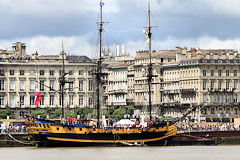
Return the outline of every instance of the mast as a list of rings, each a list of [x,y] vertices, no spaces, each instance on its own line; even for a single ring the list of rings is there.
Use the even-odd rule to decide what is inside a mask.
[[[99,58],[97,68],[96,78],[97,84],[97,91],[96,89],[97,93],[97,126],[99,129],[100,125],[100,87],[101,83],[102,69],[102,39],[103,23],[104,23],[102,19],[102,7],[104,4],[101,0],[100,3],[100,21],[98,22],[99,26],[99,42],[100,40],[99,45]]]
[[[62,117],[63,119],[65,115],[64,114],[64,93],[65,79],[65,71],[64,58],[64,54],[63,43],[62,45],[62,72],[60,84],[61,86],[61,97],[62,97],[61,101],[62,105]]]
[[[149,52],[149,59],[150,63],[149,61],[148,74],[148,84],[149,100],[149,112],[150,120],[152,120],[152,113],[151,115],[152,109],[151,94],[151,85],[153,76],[152,71],[152,67],[151,52],[151,35],[152,35],[151,31],[152,25],[151,27],[150,14],[150,2],[148,2],[148,25],[147,29],[148,33],[147,34],[148,38]]]

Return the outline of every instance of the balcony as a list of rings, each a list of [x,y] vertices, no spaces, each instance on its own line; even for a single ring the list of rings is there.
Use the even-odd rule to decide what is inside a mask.
[[[181,92],[180,89],[175,89],[173,90],[165,90],[164,89],[163,94],[177,94]]]
[[[209,87],[208,90],[210,92],[233,92],[237,89],[235,88],[213,88]]]
[[[113,93],[116,93],[123,94],[127,92],[127,90],[123,89],[117,89],[113,90]]]
[[[189,89],[180,89],[180,91],[182,94],[195,93],[197,89],[195,88],[191,88]]]

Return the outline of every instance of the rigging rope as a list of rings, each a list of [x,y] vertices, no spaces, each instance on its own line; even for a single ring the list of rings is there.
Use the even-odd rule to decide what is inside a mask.
[[[18,140],[12,136],[9,132],[7,132],[8,136],[12,139],[19,143],[26,145],[32,145],[36,143],[34,142],[28,142],[30,143],[19,141],[21,140]]]

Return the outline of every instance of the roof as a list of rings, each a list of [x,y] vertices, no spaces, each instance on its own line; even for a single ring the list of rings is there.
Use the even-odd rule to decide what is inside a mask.
[[[177,50],[159,50],[161,51],[153,52],[152,52],[151,56],[154,57],[175,57],[177,52]],[[141,58],[149,58],[149,53],[145,51],[139,51],[141,52],[137,52],[137,54],[136,59]]]
[[[122,63],[124,64],[119,64],[110,66],[110,68],[124,68],[129,66],[133,64],[134,63]]]
[[[153,52],[152,55],[153,56],[170,56],[175,57],[177,52],[176,50],[161,50],[157,52]]]
[[[67,56],[67,61],[68,59],[69,63],[90,63],[93,61],[91,59],[86,56]]]

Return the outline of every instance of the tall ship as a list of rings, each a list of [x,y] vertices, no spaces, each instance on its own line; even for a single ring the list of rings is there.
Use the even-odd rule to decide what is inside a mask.
[[[148,41],[149,49],[149,56],[150,62],[148,66],[148,76],[149,110],[149,117],[148,121],[147,126],[143,126],[136,123],[130,125],[126,127],[118,126],[104,126],[100,119],[100,94],[101,80],[104,75],[102,71],[102,38],[103,26],[102,13],[103,3],[104,2],[100,1],[100,21],[98,22],[99,28],[99,56],[96,73],[95,74],[97,86],[96,90],[97,100],[97,116],[96,125],[90,123],[86,120],[71,119],[65,120],[67,119],[62,118],[62,120],[48,120],[40,119],[32,117],[27,117],[25,121],[27,128],[28,133],[33,136],[37,140],[36,145],[39,146],[107,146],[130,145],[166,145],[168,141],[176,135],[177,129],[176,120],[171,121],[167,121],[153,120],[152,113],[151,94],[151,90],[152,80],[154,76],[152,73],[151,50],[151,31],[152,27],[150,23],[150,4],[148,10],[148,27],[145,27],[145,33],[147,37]],[[63,62],[62,75],[60,79],[61,91],[62,97],[62,101],[64,100],[64,87],[65,83],[69,83],[65,80],[64,57],[63,55]],[[65,117],[64,112],[64,103],[62,102],[62,117]]]

